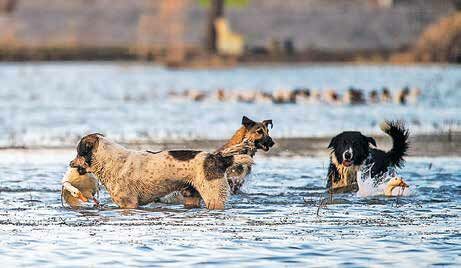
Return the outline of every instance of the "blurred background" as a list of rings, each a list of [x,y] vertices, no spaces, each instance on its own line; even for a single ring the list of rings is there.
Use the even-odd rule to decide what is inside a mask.
[[[165,266],[298,267],[315,266],[376,267],[416,267],[427,266],[460,267],[461,119],[461,0],[0,0],[0,257],[4,267],[27,266]],[[96,210],[91,204],[80,210],[68,210],[61,205],[61,181],[81,137],[90,133],[99,132],[129,148],[152,151],[184,148],[214,151],[226,142],[240,126],[243,114],[257,121],[273,119],[270,134],[277,144],[268,152],[258,152],[255,165],[240,194],[231,196],[224,211],[209,211],[205,209],[184,209],[182,205],[156,203],[134,210],[118,210],[104,189],[98,198],[105,207]],[[406,166],[398,172],[410,186],[412,196],[357,198],[354,192],[324,199],[329,160],[327,146],[332,136],[346,130],[356,130],[375,137],[379,148],[390,149],[390,138],[379,129],[379,123],[385,119],[403,120],[410,129],[411,148]]]
[[[214,54],[233,56],[238,62],[273,61],[417,61],[460,62],[460,16],[455,12],[461,8],[461,2],[457,0],[289,0],[136,0],[130,1],[114,0],[75,0],[71,1],[53,0],[0,0],[0,58],[7,60],[62,60],[79,59],[106,60],[121,59],[128,60],[141,59],[164,63],[188,65],[195,61],[203,65]]]
[[[380,136],[378,125],[383,119],[401,119],[406,121],[415,136],[431,140],[456,140],[461,124],[459,102],[461,98],[461,0],[219,0],[27,0],[0,0],[0,144],[1,148],[72,147],[81,136],[90,132],[101,132],[121,142],[129,144],[182,144],[188,141],[214,141],[229,138],[239,126],[242,114],[257,120],[274,119],[273,136],[280,139],[304,138],[306,143],[315,143],[314,138],[327,138],[339,131],[353,129]]]

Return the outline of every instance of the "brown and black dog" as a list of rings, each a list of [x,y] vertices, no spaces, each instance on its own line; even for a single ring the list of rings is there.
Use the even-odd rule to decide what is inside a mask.
[[[272,147],[273,147],[275,143],[269,134],[269,125],[271,129],[273,126],[272,120],[266,120],[259,122],[254,121],[243,115],[242,121],[242,125],[234,134],[228,142],[218,149],[215,153],[223,152],[232,147],[245,142],[249,142],[255,145],[254,150],[250,150],[246,153],[252,157],[253,157],[258,149],[260,149],[266,152]],[[246,177],[251,171],[251,166],[234,166],[227,173],[230,188],[232,194],[238,193],[244,182]]]
[[[229,141],[214,152],[216,154],[231,155],[237,148],[238,154],[245,154],[253,157],[259,148],[260,149],[267,152],[275,144],[269,133],[269,125],[272,129],[273,124],[271,120],[265,120],[261,122],[254,121],[243,115],[242,121],[242,125],[234,134]],[[235,165],[226,171],[227,180],[230,188],[230,194],[238,194],[245,181],[245,177],[251,172],[251,165]],[[186,187],[179,191],[175,192],[158,199],[157,202],[176,204],[185,202],[187,197],[194,194],[194,190],[190,187]]]

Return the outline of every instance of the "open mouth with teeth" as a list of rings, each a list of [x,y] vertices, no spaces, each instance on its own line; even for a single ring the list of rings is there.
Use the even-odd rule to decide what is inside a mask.
[[[257,149],[262,149],[262,150],[267,152],[268,150],[269,152],[270,147],[268,145],[258,142],[255,143]]]

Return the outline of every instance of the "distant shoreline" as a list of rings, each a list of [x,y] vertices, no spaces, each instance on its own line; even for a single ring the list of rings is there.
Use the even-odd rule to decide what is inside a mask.
[[[99,61],[116,62],[136,62],[158,64],[173,68],[227,68],[244,65],[300,64],[307,63],[333,63],[356,64],[390,64],[397,65],[430,64],[457,64],[454,62],[434,61],[424,62],[413,60],[396,60],[391,56],[399,53],[403,53],[403,49],[393,51],[387,50],[327,51],[313,49],[292,54],[257,54],[247,53],[240,56],[222,56],[214,54],[210,54],[198,48],[186,49],[184,53],[190,57],[176,59],[164,52],[165,49],[154,50],[150,56],[145,56],[138,53],[135,48],[127,47],[64,47],[66,46],[33,48],[25,47],[0,47],[0,62],[54,62],[58,61],[63,62],[95,62]]]
[[[414,157],[422,157],[461,156],[461,132],[451,132],[453,133],[415,135],[410,138],[410,147],[409,156]],[[330,140],[330,137],[301,137],[299,138],[275,138],[276,146],[271,149],[269,153],[261,153],[261,155],[270,156],[326,156],[328,152],[327,146]],[[150,150],[155,151],[177,149],[197,149],[209,151],[213,151],[226,142],[226,140],[210,140],[205,139],[199,140],[153,142],[140,142],[120,143],[127,147],[139,150]],[[17,151],[38,150],[61,150],[59,149],[73,150],[72,146],[7,146],[0,147],[0,151],[13,150]],[[377,142],[379,148],[387,149],[391,147],[391,141],[389,137],[385,136],[374,136]]]

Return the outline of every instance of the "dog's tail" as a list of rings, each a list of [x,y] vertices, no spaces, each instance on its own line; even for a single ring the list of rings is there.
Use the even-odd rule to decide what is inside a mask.
[[[380,124],[380,129],[391,137],[393,141],[393,145],[391,150],[389,150],[386,154],[390,162],[390,164],[398,168],[403,167],[405,160],[402,158],[407,155],[407,152],[409,148],[409,130],[407,129],[402,121],[385,121]]]

